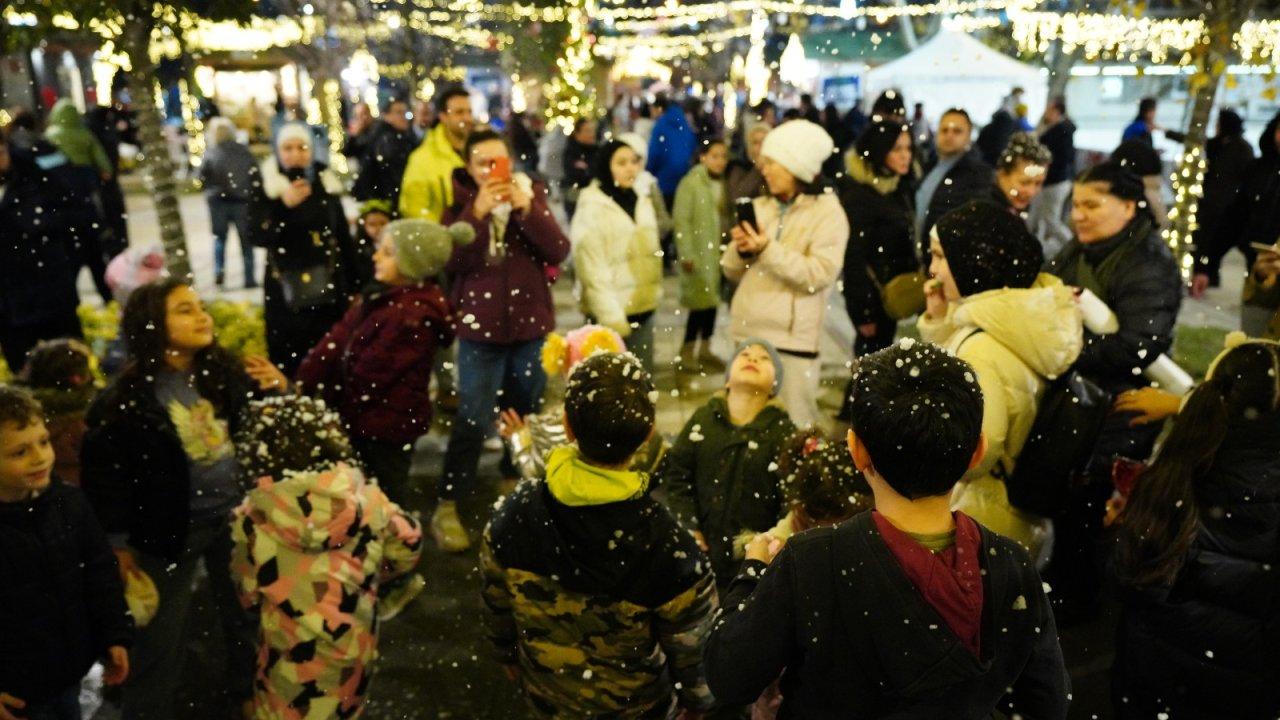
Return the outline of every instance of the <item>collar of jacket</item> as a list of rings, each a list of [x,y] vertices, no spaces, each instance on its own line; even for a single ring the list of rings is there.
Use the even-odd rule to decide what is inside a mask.
[[[427,134],[422,144],[427,147],[430,153],[439,157],[447,158],[456,163],[456,167],[464,167],[466,162],[448,140],[447,131],[444,123],[440,123]]]
[[[901,176],[895,175],[888,177],[879,175],[871,169],[865,159],[858,154],[856,150],[851,150],[848,156],[847,164],[850,178],[860,184],[869,186],[881,195],[888,195],[897,190]]]
[[[1082,250],[1087,260],[1094,266],[1100,263],[1113,252],[1130,240],[1139,241],[1147,236],[1153,229],[1153,222],[1140,210],[1136,216],[1118,233],[1110,238],[1096,243],[1085,244],[1081,243]]]
[[[281,196],[290,183],[281,171],[274,154],[264,160],[260,167],[262,186],[264,192],[268,198],[277,199]],[[322,168],[319,173],[319,178],[325,191],[331,195],[340,196],[345,193],[345,189],[338,177],[328,167],[318,166]]]
[[[572,507],[599,505],[638,499],[644,495],[648,488],[648,476],[640,472],[607,469],[590,464],[583,460],[576,445],[553,449],[547,460],[546,481],[549,491],[561,504]]]
[[[707,404],[716,416],[724,422],[725,426],[731,429],[744,430],[762,429],[769,424],[775,421],[777,414],[786,414],[785,408],[777,396],[772,396],[752,421],[744,425],[737,426],[732,423],[727,401],[727,390],[720,390],[709,399]],[[743,437],[744,440],[751,439]]]

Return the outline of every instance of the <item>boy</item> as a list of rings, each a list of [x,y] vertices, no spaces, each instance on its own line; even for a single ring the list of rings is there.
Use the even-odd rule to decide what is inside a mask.
[[[80,681],[99,657],[106,658],[105,682],[121,684],[128,674],[128,652],[132,631],[115,559],[105,536],[81,491],[52,477],[54,454],[41,407],[26,390],[0,385],[0,574],[0,720],[80,720],[79,691]]]
[[[1052,614],[1039,577],[1025,552],[1014,542],[994,534],[948,506],[953,485],[984,456],[983,397],[971,367],[931,344],[905,340],[859,361],[852,388],[853,427],[846,438],[856,466],[871,487],[876,508],[834,527],[813,530],[791,538],[774,561],[776,541],[764,534],[748,547],[747,561],[723,601],[725,611],[707,644],[708,683],[719,702],[749,703],[782,672],[780,718],[989,718],[997,708],[1009,715],[1052,720],[1066,717],[1069,688]]]
[[[568,378],[565,399],[565,426],[571,446],[557,448],[549,455],[544,482],[524,482],[498,506],[484,536],[481,558],[490,635],[511,678],[518,678],[536,711],[544,717],[666,718],[681,709],[694,716],[712,705],[701,662],[702,647],[716,606],[714,581],[705,555],[665,508],[648,496],[648,476],[628,470],[633,453],[652,435],[655,413],[653,383],[631,354],[601,353],[582,361]]]

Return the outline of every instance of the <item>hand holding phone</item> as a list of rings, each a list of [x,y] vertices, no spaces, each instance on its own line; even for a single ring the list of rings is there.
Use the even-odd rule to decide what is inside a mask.
[[[489,180],[495,182],[510,183],[512,180],[512,171],[510,157],[500,156],[491,159],[490,166]]]
[[[755,232],[759,233],[759,228],[752,198],[740,198],[735,201],[735,217],[738,224],[747,223]]]

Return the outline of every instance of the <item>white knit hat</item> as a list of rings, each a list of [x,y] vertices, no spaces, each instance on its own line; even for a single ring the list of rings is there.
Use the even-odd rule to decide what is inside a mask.
[[[760,154],[781,165],[800,181],[811,182],[820,172],[823,164],[831,155],[834,149],[834,143],[830,136],[821,126],[807,120],[797,119],[783,123],[770,131],[764,140]]]
[[[299,122],[290,122],[281,126],[278,130],[275,145],[277,152],[286,140],[299,140],[305,143],[310,147],[314,145],[314,138],[309,128],[305,125]]]

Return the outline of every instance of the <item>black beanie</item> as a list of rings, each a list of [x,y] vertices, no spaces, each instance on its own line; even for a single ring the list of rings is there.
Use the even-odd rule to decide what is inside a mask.
[[[858,138],[855,147],[856,151],[872,171],[879,175],[890,176],[894,174],[886,168],[885,164],[887,156],[893,148],[902,133],[910,133],[910,128],[903,123],[881,120],[869,124]]]
[[[966,297],[989,290],[1004,288],[1028,288],[1034,283],[1043,263],[1043,252],[1040,243],[1029,231],[1020,217],[989,201],[973,200],[945,215],[937,222],[937,232],[950,270],[961,296]]]

